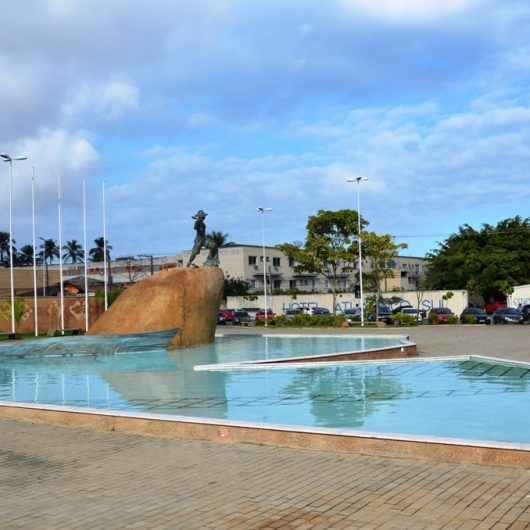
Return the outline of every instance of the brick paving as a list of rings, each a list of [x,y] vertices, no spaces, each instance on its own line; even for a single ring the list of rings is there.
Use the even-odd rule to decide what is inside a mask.
[[[116,433],[106,433],[0,420],[0,529],[186,529],[238,529],[242,530],[289,529],[306,530],[331,529],[530,529],[530,470],[496,467],[431,463],[415,460],[363,456],[245,445],[222,445],[199,442],[182,442]]]

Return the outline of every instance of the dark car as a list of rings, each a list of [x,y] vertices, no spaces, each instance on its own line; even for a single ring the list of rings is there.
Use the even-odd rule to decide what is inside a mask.
[[[293,309],[289,309],[285,310],[284,314],[287,319],[292,319],[297,316],[301,314],[302,314],[302,310],[299,308],[295,308]]]
[[[311,311],[311,315],[329,315],[330,313],[330,311],[326,308],[318,307],[314,307],[309,311]]]
[[[432,308],[429,314],[429,319],[437,318],[438,323],[448,323],[449,319],[454,316],[453,312],[448,308],[441,307],[441,308]]]
[[[353,322],[357,322],[361,320],[361,313],[360,308],[348,308],[343,311],[343,315],[348,323],[348,324],[352,324]]]
[[[413,306],[409,304],[402,304],[392,310],[392,314],[396,315],[401,313],[403,309],[408,309],[413,308]]]
[[[524,320],[523,314],[518,309],[512,308],[502,308],[504,309],[499,309],[493,314],[492,319],[493,324],[523,324]]]
[[[221,310],[220,312],[219,310],[217,320],[217,325],[225,325],[226,323],[225,316],[224,318],[224,314]]]
[[[467,307],[462,313],[460,317],[461,323],[467,323],[472,317],[477,324],[489,324],[489,318],[486,312],[479,308],[471,307]]]
[[[527,305],[523,305],[520,310],[523,316],[524,321],[526,322],[530,322],[530,304],[525,304]]]
[[[260,310],[257,314],[256,312],[255,320],[258,321],[263,321],[268,320],[266,321],[271,321],[275,319],[275,314],[271,311],[273,310],[267,310],[267,314],[265,316],[265,310]]]
[[[233,313],[232,322],[235,325],[248,325],[251,321],[252,320],[248,312],[242,310],[238,310]]]

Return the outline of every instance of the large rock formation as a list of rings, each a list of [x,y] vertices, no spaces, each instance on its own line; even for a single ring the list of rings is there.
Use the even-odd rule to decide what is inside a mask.
[[[222,271],[218,268],[183,268],[161,272],[128,288],[94,324],[89,331],[89,335],[124,335],[172,330],[176,328],[177,332],[171,341],[170,348],[182,348],[211,342],[214,340],[217,317],[222,297],[224,278]]]

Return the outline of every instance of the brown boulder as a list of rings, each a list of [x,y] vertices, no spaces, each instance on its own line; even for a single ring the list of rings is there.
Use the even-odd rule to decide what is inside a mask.
[[[218,268],[183,268],[161,272],[129,287],[95,323],[89,330],[89,335],[121,335],[165,331],[176,329],[177,333],[170,343],[170,348],[174,349],[208,343],[214,340],[217,317],[222,297],[224,278],[222,271]]]

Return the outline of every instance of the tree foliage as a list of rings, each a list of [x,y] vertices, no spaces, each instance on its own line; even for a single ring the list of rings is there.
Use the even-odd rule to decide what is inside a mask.
[[[502,299],[511,292],[514,285],[530,283],[530,219],[517,216],[499,222],[495,227],[485,223],[479,231],[468,225],[461,226],[458,232],[439,245],[439,247],[428,255],[429,262],[426,281],[428,287],[432,289],[465,289],[483,296],[485,300]]]
[[[284,252],[287,256],[295,261],[295,271],[319,274],[329,280],[333,298],[333,307],[335,312],[339,276],[342,266],[355,260],[355,250],[357,242],[358,228],[358,213],[353,210],[342,210],[336,211],[320,210],[317,214],[309,217],[306,227],[307,231],[306,240],[302,245],[290,243],[279,245],[279,249]],[[369,223],[361,218],[361,224],[363,228]]]

